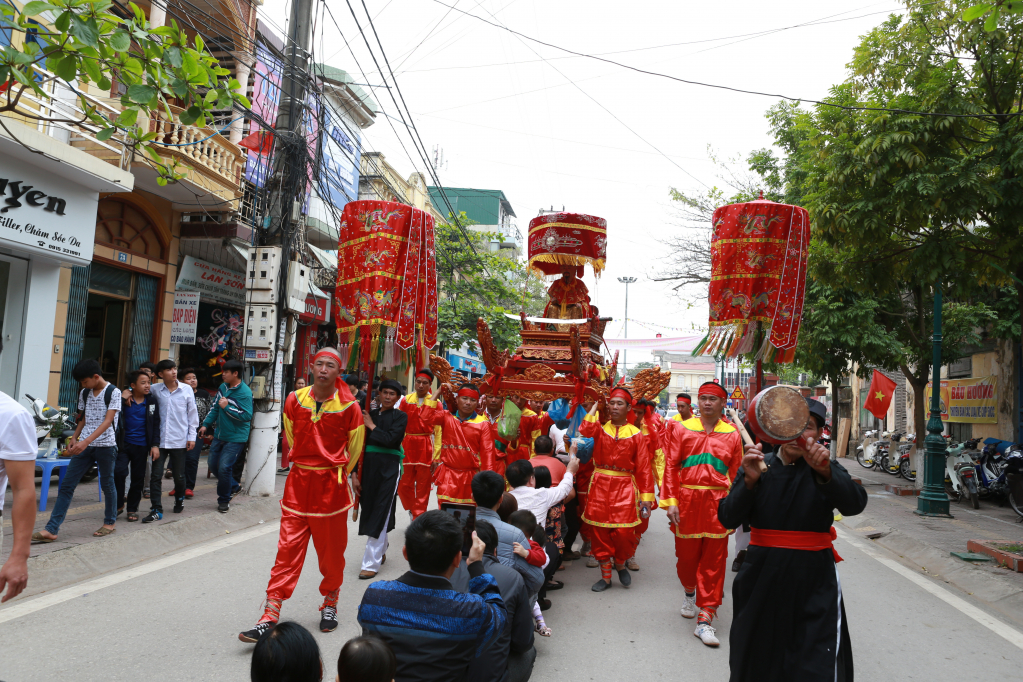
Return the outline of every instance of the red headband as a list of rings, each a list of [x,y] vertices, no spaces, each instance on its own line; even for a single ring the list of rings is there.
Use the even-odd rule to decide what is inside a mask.
[[[335,348],[325,347],[316,353],[312,359],[311,364],[314,364],[321,357],[329,357],[338,362],[339,371],[344,367],[339,353]],[[343,402],[351,402],[355,400],[350,391],[344,379],[344,375],[340,373],[338,377],[335,381],[335,387],[339,394]]]
[[[683,403],[687,405],[691,406],[692,402],[690,397],[680,395],[676,398],[677,403]]]
[[[626,388],[617,387],[610,392],[609,396],[609,400],[613,398],[618,397],[624,399],[631,406],[633,402],[633,398],[630,392]]]
[[[698,395],[713,395],[727,400],[727,392],[719,384],[712,382],[707,382],[700,386]]]
[[[424,371],[420,370],[415,375],[417,378],[421,376],[428,379],[431,383],[433,381],[434,377],[430,374]]]
[[[474,385],[470,384],[466,384],[461,387],[458,391],[456,395],[460,397],[463,396],[477,398],[479,398],[479,392]]]

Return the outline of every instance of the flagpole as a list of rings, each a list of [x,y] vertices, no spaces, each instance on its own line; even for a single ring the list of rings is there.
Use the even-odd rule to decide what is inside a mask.
[[[924,485],[918,500],[917,515],[951,517],[949,499],[944,489],[944,478],[946,451],[945,440],[942,435],[943,430],[940,407],[940,379],[942,335],[942,295],[940,281],[935,284],[934,297],[934,317],[932,371],[932,384],[930,414],[927,424],[926,449],[924,460],[923,475]]]

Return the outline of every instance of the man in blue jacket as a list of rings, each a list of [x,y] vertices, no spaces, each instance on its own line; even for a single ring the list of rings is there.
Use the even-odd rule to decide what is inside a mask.
[[[142,497],[148,458],[158,460],[161,434],[159,403],[150,393],[150,380],[148,371],[140,369],[129,374],[130,391],[125,391],[127,398],[122,400],[121,416],[115,433],[118,450],[114,476],[118,503],[118,517],[127,505],[127,522],[138,521],[138,507]],[[126,496],[125,486],[130,471],[130,485]]]
[[[396,679],[405,682],[450,682],[466,680],[470,664],[482,657],[482,669],[499,666],[504,660],[493,660],[492,646],[504,632],[507,624],[507,613],[496,578],[484,572],[482,560],[485,544],[474,534],[466,562],[470,577],[468,594],[455,591],[448,580],[462,560],[463,533],[461,526],[449,513],[432,509],[418,517],[407,527],[403,552],[411,569],[395,581],[379,581],[367,587],[358,611],[358,619],[364,634],[379,636],[392,648],[397,660]]]
[[[241,379],[243,365],[238,361],[232,360],[225,363],[222,369],[223,382],[218,391],[210,411],[198,432],[199,437],[204,436],[207,428],[215,426],[214,437],[209,450],[208,467],[217,479],[218,511],[222,513],[229,511],[229,502],[239,484],[233,478],[233,465],[247,443],[253,414],[253,402],[251,389]]]

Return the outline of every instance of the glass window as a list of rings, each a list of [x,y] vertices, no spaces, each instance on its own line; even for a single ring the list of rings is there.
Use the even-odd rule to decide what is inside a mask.
[[[89,289],[95,291],[126,298],[131,297],[132,273],[128,271],[119,269],[98,263],[93,263],[91,271]]]

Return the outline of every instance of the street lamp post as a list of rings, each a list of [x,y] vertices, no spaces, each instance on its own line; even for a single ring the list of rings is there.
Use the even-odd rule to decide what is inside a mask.
[[[932,371],[932,387],[930,411],[925,442],[924,471],[924,485],[918,500],[917,515],[951,517],[949,499],[944,490],[944,478],[946,447],[942,434],[943,430],[940,407],[940,378],[942,333],[942,298],[940,281],[935,284]]]
[[[619,277],[618,281],[626,285],[625,305],[624,338],[628,338],[627,332],[628,314],[628,289],[630,284],[636,282],[638,278],[632,277]],[[623,349],[623,374],[627,377],[628,368],[627,365],[627,349]]]

